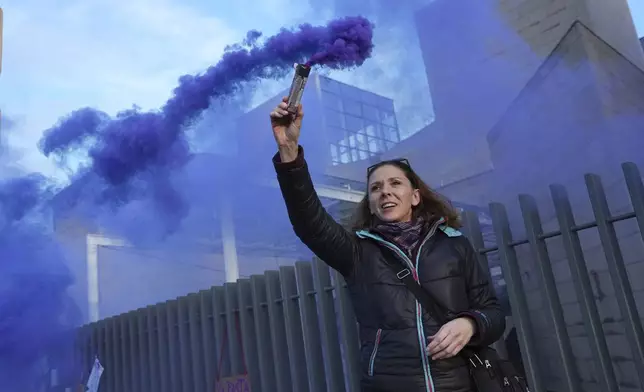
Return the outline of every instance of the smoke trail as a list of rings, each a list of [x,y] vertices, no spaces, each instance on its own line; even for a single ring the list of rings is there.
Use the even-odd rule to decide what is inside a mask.
[[[254,44],[251,48],[226,52],[217,65],[210,67],[203,75],[186,75],[181,77],[172,97],[160,111],[143,113],[136,109],[121,112],[112,120],[100,122],[103,116],[99,113],[92,113],[92,109],[85,109],[75,112],[54,128],[47,130],[41,144],[44,153],[61,152],[70,147],[71,143],[79,143],[91,135],[96,135],[97,139],[89,154],[93,162],[93,170],[113,186],[123,184],[135,175],[151,167],[171,167],[185,163],[189,153],[181,132],[204,110],[208,108],[213,98],[233,95],[241,89],[242,83],[257,79],[282,77],[290,70],[293,63],[309,59],[312,65],[320,65],[335,69],[343,69],[361,65],[370,56],[372,48],[372,27],[369,21],[359,16],[332,21],[328,26],[301,25],[297,31],[285,30],[267,39],[262,46],[256,46],[257,33],[252,33],[248,44]]]

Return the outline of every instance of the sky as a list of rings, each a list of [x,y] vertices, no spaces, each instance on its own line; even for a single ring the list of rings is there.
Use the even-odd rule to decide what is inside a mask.
[[[179,75],[198,72],[219,60],[225,45],[240,41],[248,30],[257,29],[270,36],[280,28],[304,21],[322,23],[326,15],[314,15],[306,1],[286,0],[247,0],[238,8],[227,2],[196,0],[4,0],[3,7],[5,15],[3,68],[0,77],[0,107],[3,113],[11,116],[16,124],[16,131],[9,135],[11,144],[19,151],[20,166],[55,176],[56,170],[48,160],[39,154],[35,146],[43,130],[54,124],[60,116],[82,106],[92,106],[112,114],[135,104],[144,109],[156,108],[166,101]],[[644,36],[644,0],[629,0],[639,36]],[[265,95],[282,88],[269,83]]]

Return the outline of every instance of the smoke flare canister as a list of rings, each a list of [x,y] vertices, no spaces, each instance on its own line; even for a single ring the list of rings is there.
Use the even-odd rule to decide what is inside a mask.
[[[289,92],[287,104],[288,104],[287,111],[292,114],[297,114],[297,109],[301,101],[302,95],[311,70],[311,67],[305,64],[295,64],[295,72]]]

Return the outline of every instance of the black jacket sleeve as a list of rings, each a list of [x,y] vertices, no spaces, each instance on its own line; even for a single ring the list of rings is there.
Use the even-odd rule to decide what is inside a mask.
[[[353,273],[359,252],[357,238],[337,222],[327,213],[315,191],[304,156],[303,148],[299,146],[298,157],[295,161],[282,163],[278,153],[274,156],[273,161],[281,191],[286,205],[290,221],[297,236],[312,252],[331,267],[340,272],[343,276],[348,277]]]
[[[463,313],[458,316],[468,316],[475,320],[477,328],[475,334],[470,341],[470,345],[475,346],[487,346],[495,342],[502,337],[505,329],[505,318],[493,286],[489,279],[489,274],[482,266],[470,241],[465,237],[460,237],[462,250],[464,253],[465,271],[465,277],[470,308],[467,312]]]

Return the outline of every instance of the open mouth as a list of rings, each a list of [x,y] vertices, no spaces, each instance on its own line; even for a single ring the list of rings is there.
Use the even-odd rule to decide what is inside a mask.
[[[393,208],[396,207],[396,204],[392,202],[387,202],[382,204],[381,205],[381,209],[384,210],[388,210]]]

